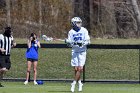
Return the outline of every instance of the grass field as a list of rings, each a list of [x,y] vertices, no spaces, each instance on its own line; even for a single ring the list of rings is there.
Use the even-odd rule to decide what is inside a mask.
[[[140,44],[140,39],[96,39],[98,38],[94,39],[96,38],[91,38],[91,44]],[[22,38],[15,38],[15,40],[17,43],[18,44],[23,44],[27,43],[27,39],[25,38],[20,39]],[[56,40],[49,42],[43,41],[45,40],[40,39],[41,44],[42,43],[47,43],[45,44],[52,43],[64,43],[64,41],[60,41]]]
[[[86,72],[86,79],[99,80],[138,80],[139,78],[139,51],[135,49],[116,49],[118,50],[112,49],[89,49],[87,53]],[[57,49],[41,48],[43,49],[39,49],[39,53],[40,57],[39,58],[37,79],[73,79],[73,70],[70,65],[71,51],[71,49]],[[71,93],[70,90],[70,83],[72,82],[46,82],[45,81],[43,85],[34,86],[32,81],[28,86],[23,85],[23,82],[11,82],[3,81],[2,83],[5,87],[0,88],[0,93]],[[140,85],[138,84],[109,84],[85,83],[84,85],[83,92],[78,92],[77,86],[76,88],[76,92],[74,93],[139,93],[140,91]],[[4,76],[7,78],[25,78],[26,74],[26,62],[25,55],[26,49],[13,49],[11,52],[11,57],[12,65],[11,70]],[[99,39],[95,39],[97,40],[92,40],[92,44],[140,44],[140,40],[138,39],[116,39],[112,40],[106,39],[107,40]],[[26,40],[18,39],[16,39],[17,43],[26,43]],[[40,41],[43,43],[65,43],[63,42],[48,42]],[[32,79],[32,74],[31,77]]]
[[[138,50],[132,50],[124,49],[120,50],[120,49],[115,50],[105,49],[89,49],[87,53],[86,70],[86,79],[99,80],[138,80],[139,78],[139,59]],[[73,75],[74,75],[73,69],[70,64],[71,54],[71,49],[54,49],[42,48],[44,49],[39,49],[39,53],[38,72],[38,78],[43,79],[73,79]],[[26,49],[13,49],[11,55],[12,66],[5,76],[5,78],[25,78],[26,68],[26,62],[25,53]],[[33,73],[31,73],[31,78],[33,77]]]
[[[86,70],[86,79],[95,80],[138,80],[139,78],[139,50],[137,49],[88,49],[87,53]],[[73,69],[70,64],[71,54],[71,49],[69,48],[62,48],[64,49],[58,48],[60,49],[52,48],[54,49],[48,48],[40,48],[39,51],[39,57],[38,68],[38,73],[37,78],[42,79],[73,79],[73,73],[74,75]],[[11,56],[12,66],[10,70],[5,76],[5,78],[25,78],[26,74],[26,60],[25,56],[26,48],[19,49],[15,48],[11,50]],[[94,44],[138,44],[140,43],[140,39],[96,39],[91,41]],[[27,41],[24,39],[16,39],[17,43],[24,43]],[[31,73],[31,80],[33,76],[33,73]],[[59,42],[55,41],[58,43],[65,43],[63,42]],[[50,42],[46,42],[46,44],[48,43]],[[54,43],[56,42],[52,42],[50,43]],[[40,41],[43,42],[44,44],[44,41]]]
[[[33,83],[32,82],[27,85],[23,85],[23,82],[2,82],[2,84],[6,87],[1,87],[0,89],[0,93],[71,93],[70,90],[70,83],[64,82],[44,82],[44,84],[42,85],[33,85]],[[78,86],[76,86],[75,93],[139,93],[140,91],[140,85],[138,84],[103,84],[89,83],[85,83],[83,89],[83,91],[82,92],[78,92]]]

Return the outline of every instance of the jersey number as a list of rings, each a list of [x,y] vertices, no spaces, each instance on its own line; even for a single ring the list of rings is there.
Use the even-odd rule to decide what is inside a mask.
[[[74,41],[82,40],[82,37],[74,37]]]

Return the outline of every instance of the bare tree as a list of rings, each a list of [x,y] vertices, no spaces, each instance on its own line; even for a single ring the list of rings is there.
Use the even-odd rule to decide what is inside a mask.
[[[11,26],[11,19],[10,6],[10,0],[6,0],[6,4],[7,16],[7,26]]]
[[[69,22],[72,16],[78,16],[82,18],[83,20],[83,26],[84,26],[90,31],[90,35],[96,38],[96,37],[107,38],[135,38],[136,36],[140,36],[140,8],[138,5],[140,4],[140,0],[0,0],[0,27],[5,26],[5,23],[9,26],[15,27],[14,31],[18,31],[15,34],[18,38],[21,33],[22,37],[26,37],[29,33],[33,31],[40,35],[42,34],[46,34],[49,36],[60,38],[67,36],[66,31],[70,28],[70,24]]]
[[[39,34],[41,37],[42,27],[42,0],[40,0],[39,3],[39,25],[40,23],[39,30]]]
[[[92,33],[93,26],[92,25],[94,21],[93,16],[94,15],[93,10],[94,12],[93,8],[93,4],[94,0],[89,0],[89,2],[90,6],[89,4],[90,12],[89,10],[90,18],[90,30]]]
[[[131,0],[132,2],[132,4],[134,11],[137,22],[138,30],[137,28],[138,32],[138,37],[140,33],[140,31],[139,33],[140,29],[140,13],[138,5],[137,0]]]

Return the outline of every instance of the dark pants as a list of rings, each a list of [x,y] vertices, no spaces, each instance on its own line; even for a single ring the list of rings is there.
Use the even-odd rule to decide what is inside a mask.
[[[11,66],[10,57],[11,56],[1,56],[0,54],[0,68],[5,68],[9,70]]]

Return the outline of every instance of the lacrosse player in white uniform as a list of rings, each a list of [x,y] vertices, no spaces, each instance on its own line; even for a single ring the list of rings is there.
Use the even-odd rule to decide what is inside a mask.
[[[75,86],[78,81],[79,87],[78,91],[82,91],[82,87],[83,85],[80,78],[80,74],[81,74],[83,70],[83,66],[85,65],[86,57],[86,55],[87,45],[90,44],[90,38],[88,32],[86,28],[82,27],[82,21],[80,17],[75,17],[71,19],[71,23],[73,27],[69,32],[68,34],[68,38],[65,40],[65,44],[66,42],[71,48],[72,46],[72,53],[71,66],[73,66],[75,71],[75,77],[73,83],[71,83],[71,92],[74,92],[75,90]]]

